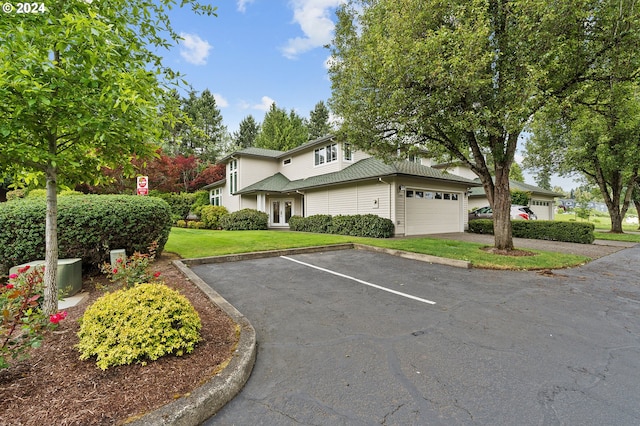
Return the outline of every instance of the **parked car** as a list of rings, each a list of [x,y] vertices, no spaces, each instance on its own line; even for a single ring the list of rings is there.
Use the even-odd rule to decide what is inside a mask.
[[[515,205],[511,205],[511,220],[536,220],[537,218],[536,214],[527,206]],[[484,206],[469,212],[468,216],[468,220],[481,219],[493,219],[493,214],[492,210],[490,206]]]

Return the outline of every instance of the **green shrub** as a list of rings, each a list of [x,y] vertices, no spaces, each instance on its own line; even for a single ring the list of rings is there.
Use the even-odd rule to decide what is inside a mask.
[[[206,227],[203,221],[190,221],[188,222],[187,223],[187,228],[196,229],[205,229]]]
[[[193,193],[165,193],[153,192],[154,196],[162,199],[169,204],[172,218],[174,222],[181,219],[186,220],[196,199],[196,195]]]
[[[201,220],[204,224],[207,229],[220,229],[220,219],[224,216],[229,214],[228,210],[223,206],[219,206],[208,205],[201,207],[199,215]]]
[[[169,206],[159,198],[124,195],[84,195],[63,197],[58,198],[58,242],[60,258],[81,258],[85,266],[91,265],[95,267],[109,259],[110,249],[125,249],[129,255],[137,251],[144,253],[154,240],[158,243],[157,253],[161,254],[170,232],[171,222]],[[40,198],[28,198],[0,204],[0,273],[6,273],[11,266],[39,259],[45,259],[45,223],[46,201]]]
[[[564,222],[539,220],[528,221],[516,220],[512,222],[512,233],[513,237],[557,241],[591,244],[595,240],[594,231],[594,225],[590,223]],[[474,233],[487,234],[493,234],[493,221],[488,219],[478,219],[469,222],[469,231]]]
[[[206,206],[210,205],[209,192],[207,191],[201,190],[193,193],[193,202],[191,206],[191,212],[198,216],[201,216],[201,209]]]
[[[330,228],[330,232],[336,234],[375,238],[387,238],[394,235],[395,226],[391,220],[372,214],[364,215],[340,215],[332,217],[332,223]]]
[[[126,365],[136,362],[144,365],[165,355],[173,354],[179,356],[193,351],[200,338],[201,322],[197,312],[186,298],[163,284],[141,284],[132,288],[120,290],[103,296],[87,309],[80,321],[79,342],[76,346],[80,353],[80,360],[86,360],[95,356],[98,367],[105,371],[109,366]]]
[[[46,197],[47,193],[47,190],[45,189],[31,189],[26,195],[27,198],[36,198],[40,197],[42,198]]]
[[[395,226],[391,220],[372,214],[364,215],[339,215],[333,217],[329,215],[314,215],[304,218],[297,216],[292,216],[289,221],[290,229],[294,231],[341,234],[345,235],[378,238],[387,238],[393,236],[395,231]]]
[[[330,228],[332,221],[332,217],[329,215],[322,215],[321,214],[309,216],[304,218],[299,216],[292,216],[289,221],[290,230],[305,232],[326,233],[330,233]]]
[[[225,230],[266,230],[268,227],[268,216],[266,213],[253,209],[243,209],[221,217],[219,223],[221,228]]]
[[[20,189],[16,189],[16,190],[9,191],[6,193],[6,197],[7,201],[11,201],[16,200],[22,198],[24,198],[26,193],[24,190]]]
[[[187,221],[180,219],[175,222],[175,224],[177,227],[186,228],[187,226]]]

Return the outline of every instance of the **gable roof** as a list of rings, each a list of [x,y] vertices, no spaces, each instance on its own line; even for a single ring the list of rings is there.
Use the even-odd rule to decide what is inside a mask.
[[[370,157],[359,161],[342,170],[299,180],[289,181],[281,172],[241,189],[238,193],[243,194],[255,192],[289,192],[358,181],[381,177],[401,175],[439,180],[464,184],[473,187],[481,185],[477,182],[415,163],[404,161],[399,161],[391,163],[386,163],[374,157]]]
[[[550,190],[549,190],[514,180],[510,180],[509,183],[510,189],[513,189],[532,193],[532,194],[548,196],[553,197],[562,197],[563,195]],[[486,196],[483,188],[472,188],[469,194],[469,197],[477,197]],[[475,180],[479,183],[479,178]]]
[[[307,149],[316,145],[320,145],[334,139],[335,135],[328,135],[304,143],[288,151],[272,150],[263,148],[251,147],[236,151],[222,158],[217,162],[224,162],[236,156],[246,156],[263,157],[277,159],[288,156],[300,151]]]

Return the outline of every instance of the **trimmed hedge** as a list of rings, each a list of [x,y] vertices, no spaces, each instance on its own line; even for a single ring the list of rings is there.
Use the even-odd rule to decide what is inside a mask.
[[[289,220],[289,224],[290,230],[303,232],[324,233],[330,233],[330,229],[332,221],[332,217],[329,215],[321,215],[319,214],[306,217],[292,216]]]
[[[375,238],[388,238],[393,236],[395,231],[395,226],[391,220],[372,214],[364,215],[338,215],[333,217],[329,215],[315,215],[304,218],[297,216],[293,216],[289,221],[290,229],[294,231],[325,233]]]
[[[539,220],[530,221],[516,220],[512,222],[512,229],[513,237],[557,241],[591,244],[595,240],[594,231],[594,225],[590,223],[566,222]],[[493,221],[489,219],[478,219],[469,222],[469,231],[474,233],[485,234],[493,234]]]
[[[254,209],[243,209],[223,216],[219,220],[220,227],[224,230],[264,230],[268,229],[268,214]]]
[[[132,255],[135,251],[146,253],[151,242],[158,241],[157,254],[161,253],[168,238],[172,224],[170,209],[167,203],[158,198],[124,195],[84,195],[58,197],[58,245],[60,258],[81,258],[84,266],[96,266],[109,260],[109,252],[113,249],[125,249],[128,255]],[[46,201],[41,198],[26,198],[0,204],[0,273],[6,273],[11,266],[39,259],[45,259],[45,229]]]

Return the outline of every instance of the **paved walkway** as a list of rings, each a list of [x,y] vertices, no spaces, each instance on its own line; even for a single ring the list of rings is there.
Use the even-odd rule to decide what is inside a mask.
[[[567,253],[585,256],[595,259],[603,257],[624,249],[636,246],[636,243],[602,240],[597,240],[592,244],[583,244],[553,241],[518,238],[514,238],[514,247],[522,249],[528,249]],[[484,243],[490,246],[494,244],[494,235],[477,234],[465,232],[463,233],[446,233],[429,235],[429,237],[445,239]]]

